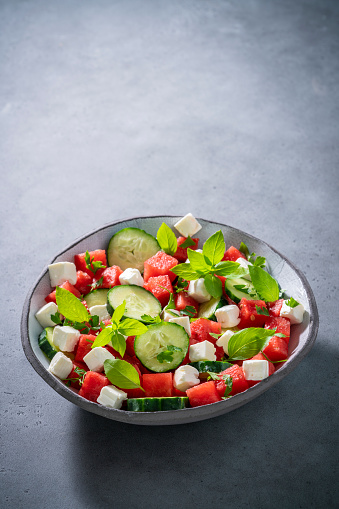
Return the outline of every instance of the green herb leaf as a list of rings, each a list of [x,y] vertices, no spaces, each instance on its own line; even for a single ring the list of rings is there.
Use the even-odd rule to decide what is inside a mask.
[[[167,310],[174,309],[175,309],[175,303],[173,293],[170,293],[170,296],[168,304],[165,306],[164,310],[169,311]]]
[[[111,383],[117,387],[123,389],[127,389],[140,388],[144,390],[140,385],[140,380],[139,375],[136,369],[129,363],[125,361],[117,359],[112,360],[105,360],[104,364],[104,368],[105,374]]]
[[[283,360],[275,361],[270,360],[265,354],[263,351],[262,353],[268,362],[275,364],[278,363],[287,362],[288,359]]]
[[[134,319],[129,318],[125,319],[121,322],[120,323],[118,327],[118,331],[122,334],[126,336],[135,336],[143,334],[148,330],[147,326],[139,321],[135,319]]]
[[[58,325],[62,325],[63,323],[62,319],[61,321],[61,316],[58,310],[54,315],[51,315],[51,319],[54,323]]]
[[[290,299],[286,301],[286,305],[292,308],[294,308],[301,304],[292,297]],[[54,322],[53,318],[52,319]]]
[[[157,360],[161,363],[165,362],[167,363],[171,363],[173,360],[173,353],[176,351],[182,351],[182,349],[173,345],[168,345],[166,350],[157,355]]]
[[[207,371],[208,375],[209,375],[208,380],[213,379],[211,380],[219,381],[220,379],[220,377],[218,373],[214,373],[214,372]]]
[[[214,339],[218,340],[223,334],[224,333],[217,334],[213,333],[209,333],[209,335],[213,337]]]
[[[258,315],[262,315],[269,316],[269,310],[268,312],[267,308],[258,306],[256,304],[256,310]]]
[[[223,374],[222,378],[225,384],[226,389],[225,390],[224,397],[223,395],[222,399],[227,399],[232,390],[233,384],[233,380],[231,376],[229,375]]]
[[[253,263],[254,266],[258,266],[259,267],[264,268],[266,263],[266,258],[262,256],[258,256]]]
[[[187,255],[192,269],[202,274],[207,273],[208,273],[211,267],[207,264],[205,258],[203,254],[190,249],[187,249]]]
[[[193,246],[195,246],[195,243],[189,235],[186,239],[179,247],[183,248],[187,248]]]
[[[288,336],[282,333],[276,333],[275,336],[277,337],[284,338],[288,337]]]
[[[222,293],[222,284],[221,280],[212,274],[208,274],[204,277],[204,281],[205,285],[207,291],[212,297],[217,298],[221,297]]]
[[[107,267],[100,261],[94,261],[94,256],[92,257],[90,257],[90,255],[88,251],[86,251],[85,256],[86,268],[91,271],[95,274],[99,269],[104,269]]]
[[[91,292],[95,291],[97,289],[102,285],[103,281],[103,275],[102,277],[87,286],[91,286]]]
[[[188,281],[199,279],[201,275],[200,273],[196,271],[192,268],[190,263],[183,263],[178,265],[177,265],[170,269],[173,273]]]
[[[114,310],[112,318],[112,322],[115,322],[116,325],[118,325],[120,321],[124,314],[126,305],[126,301],[125,300]]]
[[[224,255],[226,248],[222,232],[219,230],[206,240],[203,246],[203,254],[205,258],[210,265],[214,265],[221,261]]]
[[[239,265],[239,263],[230,261],[226,261],[216,264],[213,271],[215,275],[218,275],[226,277],[230,279],[238,278],[248,274],[248,269],[244,268]]]
[[[126,349],[126,341],[123,335],[114,329],[113,332],[111,339],[111,342],[113,349],[117,351],[121,356],[122,357],[124,356]]]
[[[249,266],[249,271],[251,278],[253,284],[257,292],[263,301],[271,302],[279,299],[279,288],[278,284],[274,278],[264,270],[262,268],[255,266]]]
[[[145,322],[149,324],[156,324],[161,322],[162,321],[159,315],[155,317],[150,316],[150,315],[145,314],[141,316],[141,319]]]
[[[113,336],[114,332],[113,328],[111,327],[107,327],[101,331],[96,337],[91,347],[92,348],[100,347],[105,346],[110,342]]]
[[[186,315],[190,317],[191,317],[195,316],[196,312],[196,308],[195,310],[194,306],[187,306],[182,310],[180,312],[181,315]]]
[[[249,250],[246,244],[242,242],[241,242],[239,250],[242,254],[244,254],[247,260],[249,259],[250,255]]]
[[[160,246],[167,254],[172,255],[177,251],[177,240],[174,233],[173,232],[169,226],[164,223],[163,222],[157,233],[157,240]]]
[[[253,357],[266,347],[269,341],[275,334],[275,329],[273,330],[258,328],[247,328],[233,334],[228,343],[229,360],[245,360]]]
[[[59,287],[56,287],[56,302],[60,313],[68,319],[74,322],[86,322],[90,319],[90,315],[87,310],[85,306],[81,303],[79,299],[70,292],[69,291]]]
[[[186,290],[188,285],[188,282],[183,279],[182,277],[178,277],[178,279],[176,284],[174,287],[175,292],[178,293],[179,293]]]

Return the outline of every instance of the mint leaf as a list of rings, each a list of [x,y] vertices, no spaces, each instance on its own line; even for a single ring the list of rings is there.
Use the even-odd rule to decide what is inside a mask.
[[[286,305],[292,308],[294,308],[301,304],[292,297],[288,300],[286,300]],[[52,317],[51,317],[53,321],[54,321]]]
[[[256,309],[258,315],[262,315],[269,316],[269,310],[268,312],[267,308],[258,306],[259,305],[255,305]]]
[[[160,316],[153,317],[149,315],[145,314],[141,316],[141,319],[145,322],[149,324],[156,324],[161,322],[161,320]]]
[[[204,281],[207,292],[213,297],[217,299],[218,298],[222,296],[222,284],[221,280],[212,274],[208,274],[204,277]]]
[[[258,266],[262,268],[264,268],[266,263],[266,258],[262,256],[258,256],[253,263],[254,266]]]
[[[122,357],[124,356],[126,349],[126,341],[123,335],[117,331],[113,329],[113,333],[111,337],[111,342],[113,349],[117,351],[121,356]]]
[[[96,338],[92,344],[91,348],[100,347],[106,346],[111,340],[113,336],[114,332],[113,328],[111,327],[107,327],[101,331],[96,337]]]
[[[164,351],[157,355],[157,360],[161,363],[165,362],[167,363],[171,363],[173,360],[173,352],[178,351],[182,351],[182,349],[173,345],[167,345],[167,347]]]
[[[118,326],[119,323],[124,314],[126,305],[126,301],[125,300],[114,310],[113,315],[111,320]]]
[[[278,284],[274,278],[264,270],[257,266],[249,266],[249,271],[251,278],[253,284],[257,292],[261,298],[265,301],[270,302],[278,300],[279,296],[279,288]]]
[[[226,248],[222,232],[219,230],[206,240],[203,246],[203,254],[205,258],[210,265],[214,265],[221,261],[224,255]]]
[[[122,334],[126,336],[137,336],[145,333],[148,329],[146,325],[135,319],[128,318],[126,319],[125,319],[121,322],[120,323],[118,327],[118,331]]]
[[[86,322],[90,319],[90,315],[87,310],[85,306],[81,303],[79,299],[70,292],[69,291],[59,287],[56,287],[56,302],[60,313],[68,319],[74,322]]]
[[[184,242],[178,247],[183,248],[187,248],[193,246],[195,246],[195,243],[189,235]]]
[[[241,277],[247,274],[248,274],[248,269],[244,268],[239,265],[239,263],[230,261],[224,261],[217,264],[216,264],[213,270],[214,274],[226,277],[229,279],[233,279]]]
[[[206,262],[205,258],[203,254],[190,249],[187,249],[187,255],[192,269],[198,272],[205,273],[209,272],[210,268]]]
[[[140,380],[139,375],[136,369],[132,365],[127,362],[123,360],[117,359],[112,360],[105,360],[104,364],[104,368],[105,374],[111,383],[117,387],[124,389],[128,389],[139,388],[143,389],[140,385]]]
[[[177,251],[177,240],[174,233],[173,232],[169,226],[164,223],[163,222],[157,233],[157,240],[160,246],[167,254],[172,255]]]
[[[242,254],[244,254],[247,260],[249,259],[250,255],[249,250],[246,244],[242,242],[241,242],[239,250]]]
[[[258,328],[247,328],[233,334],[228,343],[229,360],[245,360],[253,357],[266,347],[269,341],[275,334],[275,329],[273,330]]]
[[[196,271],[192,268],[190,263],[184,263],[177,265],[170,270],[175,274],[188,281],[199,279],[201,275],[200,273]]]

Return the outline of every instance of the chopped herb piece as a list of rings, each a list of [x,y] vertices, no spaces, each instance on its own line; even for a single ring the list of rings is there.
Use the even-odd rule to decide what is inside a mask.
[[[263,307],[261,308],[260,306],[256,305],[256,310],[258,315],[262,315],[269,316],[269,310],[268,312],[267,308]]]
[[[179,247],[183,248],[187,248],[193,246],[195,246],[195,243],[189,235],[186,239]]]
[[[290,299],[286,301],[286,305],[292,308],[294,308],[301,304],[292,297]]]

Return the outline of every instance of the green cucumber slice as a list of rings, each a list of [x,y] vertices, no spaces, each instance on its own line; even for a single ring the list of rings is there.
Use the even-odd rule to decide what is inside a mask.
[[[165,372],[175,369],[180,365],[187,353],[189,345],[189,337],[184,328],[177,324],[169,322],[161,322],[161,323],[149,326],[148,331],[141,335],[136,337],[134,344],[135,354],[146,368],[154,372]],[[165,355],[166,360],[163,359]]]
[[[157,241],[153,236],[138,228],[125,228],[116,233],[111,239],[107,251],[107,257],[109,266],[118,265],[123,271],[129,268],[136,268],[142,273],[144,269],[144,262],[148,259],[156,254],[161,249]]]
[[[222,297],[220,298],[213,298],[207,302],[201,304],[199,308],[198,317],[199,318],[205,318],[207,319],[216,321],[215,315],[215,311],[219,308],[227,304],[226,300]]]
[[[96,305],[103,305],[107,303],[107,294],[109,290],[110,289],[97,289],[87,294],[84,298],[89,308]]]
[[[48,359],[52,360],[55,355],[59,350],[59,348],[53,344],[52,337],[53,339],[53,332],[54,328],[52,327],[48,327],[43,330],[38,339],[38,344],[40,348],[44,353],[47,357]]]
[[[177,410],[185,408],[188,404],[188,397],[164,397],[162,398],[132,398],[127,400],[127,410],[130,411],[145,412],[162,411]]]
[[[141,320],[141,316],[145,314],[155,317],[161,313],[162,307],[157,298],[149,291],[137,285],[119,285],[109,289],[107,296],[107,309],[110,315],[112,316],[115,309],[125,301],[126,305],[124,316],[127,318],[131,318]]]
[[[219,373],[223,371],[232,366],[232,364],[228,362],[222,361],[199,361],[197,362],[193,362],[188,365],[190,365],[197,369],[200,373],[208,372],[209,371],[215,373]]]
[[[234,302],[238,303],[242,298],[246,298],[248,300],[259,300],[259,297],[254,287],[253,283],[245,279],[241,278],[235,279],[226,279],[225,286],[225,291]],[[244,288],[238,288],[242,286]]]

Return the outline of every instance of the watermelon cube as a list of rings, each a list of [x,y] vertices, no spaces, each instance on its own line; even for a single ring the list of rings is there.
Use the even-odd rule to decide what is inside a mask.
[[[150,277],[162,276],[163,275],[168,275],[172,283],[177,276],[170,270],[178,264],[178,260],[171,256],[159,250],[155,255],[144,262],[144,281],[147,282]]]
[[[267,306],[270,316],[278,317],[280,316],[280,312],[284,301],[283,299],[279,299],[279,300],[267,303]]]
[[[91,371],[87,371],[82,385],[79,392],[79,395],[89,400],[89,401],[96,402],[100,394],[102,388],[106,386],[111,384],[107,377],[100,373],[95,372]]]
[[[217,390],[220,396],[224,395],[226,388],[225,382],[222,379],[222,375],[225,374],[232,377],[232,383],[233,381],[232,390],[229,395],[233,396],[248,389],[249,387],[248,381],[246,379],[242,368],[238,364],[234,364],[233,366],[227,369],[220,373],[220,381],[214,381]]]
[[[167,305],[170,297],[170,293],[174,294],[173,293],[173,289],[169,275],[162,276],[150,277],[146,283],[144,284],[144,288],[151,292],[160,302],[163,307]]]
[[[197,316],[199,309],[199,304],[196,300],[189,296],[188,295],[186,291],[182,291],[178,293],[174,296],[175,301],[175,305],[177,310],[181,311],[185,309],[186,307],[191,306],[195,308],[196,312],[194,316],[195,317]]]
[[[188,389],[187,389],[186,393],[189,399],[190,405],[192,407],[203,406],[201,405],[210,404],[216,402],[223,400],[222,399],[217,390],[214,381],[209,381],[193,387]]]
[[[204,318],[200,318],[191,323],[191,340],[190,345],[195,343],[204,341],[208,341],[214,345],[216,349],[216,354],[217,360],[221,360],[225,354],[223,348],[216,345],[217,339],[210,335],[210,333],[219,334],[221,333],[221,327],[220,323],[210,320]]]
[[[111,288],[115,286],[120,285],[119,277],[122,273],[123,272],[120,268],[119,266],[110,266],[112,267],[108,267],[102,271],[98,278],[99,270],[95,276],[95,280],[102,278],[104,279],[98,288]]]
[[[267,346],[262,352],[267,356],[269,360],[274,361],[272,362],[286,360],[288,356],[288,346],[285,339],[275,336],[270,339],[270,340]]]
[[[80,335],[79,341],[77,347],[75,355],[75,361],[78,362],[83,362],[84,357],[88,354],[91,350],[92,345],[96,337],[97,336],[89,334],[87,335]]]
[[[259,308],[262,310],[267,310],[266,303],[262,300],[249,300],[245,298],[242,298],[239,304],[240,312],[240,322],[238,326],[239,329],[242,329],[250,327],[262,327],[268,317],[265,315],[259,313]]]
[[[266,321],[265,322],[265,328],[268,329],[275,329],[276,327],[276,332],[282,334],[283,334],[287,337],[282,338],[287,344],[289,343],[290,335],[290,320],[286,318],[282,317],[267,317]]]
[[[91,289],[91,285],[93,281],[93,279],[90,275],[85,272],[81,271],[77,271],[77,280],[75,285],[73,286],[81,293],[79,294],[85,295],[89,293]]]
[[[246,258],[243,253],[242,253],[237,249],[233,246],[231,246],[225,253],[222,259],[222,261],[233,261],[235,262],[238,258],[242,258],[246,259]]]
[[[186,237],[181,237],[177,238],[177,250],[173,257],[177,259],[179,263],[185,262],[187,259],[187,250],[188,248],[184,248],[180,247],[187,239]],[[189,247],[190,249],[195,250],[199,247],[198,246],[199,238],[193,238],[191,239],[194,243],[195,244]]]
[[[173,373],[156,373],[152,374],[142,374],[142,385],[145,391],[144,397],[171,397],[173,393]]]
[[[88,273],[91,277],[95,276],[98,280],[101,276],[104,269],[98,269],[95,273],[87,267],[86,261],[85,256],[86,258],[86,253],[81,253],[74,256],[74,262],[78,271],[82,271]],[[91,261],[101,262],[107,268],[107,261],[106,254],[105,250],[96,250],[94,251],[90,251],[89,253]]]

